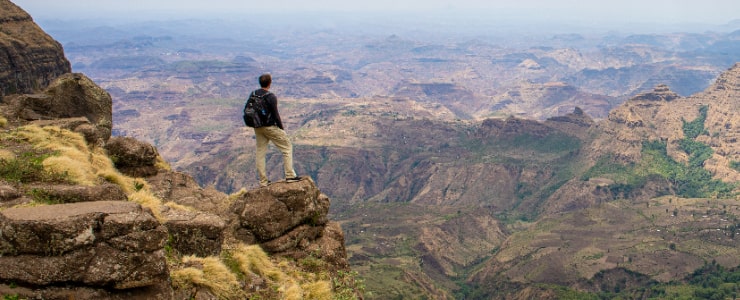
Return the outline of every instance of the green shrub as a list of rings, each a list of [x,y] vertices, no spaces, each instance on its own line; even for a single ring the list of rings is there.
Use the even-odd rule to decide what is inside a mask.
[[[683,121],[683,131],[685,136],[690,139],[694,139],[702,134],[708,134],[704,128],[704,124],[707,116],[708,107],[709,106],[705,105],[700,107],[699,112],[699,116],[694,120],[690,122]]]
[[[731,161],[729,164],[730,167],[735,170],[740,172],[740,161]]]

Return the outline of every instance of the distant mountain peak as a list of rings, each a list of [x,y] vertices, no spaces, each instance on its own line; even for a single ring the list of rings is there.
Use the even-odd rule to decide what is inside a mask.
[[[654,87],[653,91],[639,94],[629,100],[632,101],[642,100],[649,101],[671,101],[679,98],[680,96],[676,93],[670,90],[670,89],[667,85],[661,84]]]

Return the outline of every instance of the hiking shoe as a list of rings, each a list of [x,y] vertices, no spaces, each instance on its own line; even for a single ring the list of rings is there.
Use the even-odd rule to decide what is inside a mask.
[[[299,176],[295,176],[297,177],[288,178],[287,177],[285,181],[289,183],[293,182],[297,182],[301,180],[302,178]]]
[[[267,184],[263,185],[260,185],[260,187],[266,187],[272,183],[271,181],[268,181]]]

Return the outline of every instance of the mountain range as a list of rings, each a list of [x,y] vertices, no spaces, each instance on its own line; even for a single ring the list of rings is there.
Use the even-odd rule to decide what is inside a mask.
[[[706,292],[694,284],[698,274],[738,270],[738,182],[740,178],[738,79],[739,32],[680,33],[647,35],[607,34],[600,36],[560,35],[520,44],[487,36],[427,40],[407,32],[354,34],[310,27],[292,32],[247,29],[238,34],[226,29],[222,35],[193,36],[183,32],[212,32],[223,23],[184,22],[110,27],[60,22],[43,25],[62,43],[74,70],[85,72],[113,96],[113,133],[149,141],[176,169],[189,173],[199,183],[229,194],[256,183],[253,168],[254,137],[238,120],[246,94],[255,87],[258,74],[272,72],[284,122],[295,145],[296,168],[332,199],[330,218],[342,224],[350,267],[365,279],[367,299],[560,299],[566,297],[662,297],[666,299]],[[269,176],[280,178],[280,154],[272,151],[268,156]]]

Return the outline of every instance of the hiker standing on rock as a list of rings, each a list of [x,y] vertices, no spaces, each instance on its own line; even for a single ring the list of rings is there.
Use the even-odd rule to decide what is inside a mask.
[[[266,118],[265,123],[258,127],[254,127],[254,131],[256,139],[256,160],[255,162],[259,178],[259,184],[263,187],[270,184],[266,171],[266,152],[270,141],[279,149],[283,157],[283,164],[285,177],[287,182],[295,182],[300,180],[293,168],[292,145],[285,131],[279,114],[277,97],[273,93],[269,91],[272,80],[270,74],[264,74],[259,77],[259,83],[261,88],[254,91],[250,94],[250,98],[261,100],[266,111]]]

